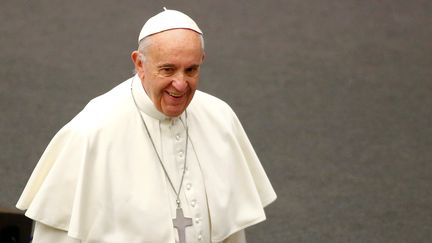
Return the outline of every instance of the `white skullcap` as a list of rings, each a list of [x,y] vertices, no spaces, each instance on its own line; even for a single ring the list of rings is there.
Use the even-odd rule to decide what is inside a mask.
[[[179,11],[173,10],[168,10],[164,7],[164,11],[150,18],[143,26],[138,39],[138,43],[143,39],[148,36],[157,33],[171,29],[175,29],[179,28],[190,29],[202,35],[202,32],[196,23],[190,17],[183,13]]]

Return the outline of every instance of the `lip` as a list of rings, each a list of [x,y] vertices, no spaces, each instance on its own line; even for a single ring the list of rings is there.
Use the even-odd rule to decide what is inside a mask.
[[[171,97],[176,98],[180,98],[184,96],[185,94],[174,92],[166,91],[166,95],[167,94]]]

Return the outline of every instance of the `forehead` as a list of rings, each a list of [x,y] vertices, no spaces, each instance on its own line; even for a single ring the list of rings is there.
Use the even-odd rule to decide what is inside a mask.
[[[202,59],[203,53],[202,44],[200,34],[194,31],[187,29],[174,29],[155,34],[149,37],[150,44],[148,47],[148,55],[152,60],[157,62],[162,61],[167,61],[167,59],[173,60],[178,59],[194,61],[198,61]]]

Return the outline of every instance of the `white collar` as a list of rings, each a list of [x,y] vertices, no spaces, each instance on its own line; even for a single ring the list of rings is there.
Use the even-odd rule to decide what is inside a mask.
[[[158,120],[164,120],[169,119],[171,118],[167,116],[158,110],[157,109],[150,98],[145,91],[141,82],[141,79],[137,76],[139,75],[135,75],[132,80],[132,91],[137,105],[140,110],[149,116]]]

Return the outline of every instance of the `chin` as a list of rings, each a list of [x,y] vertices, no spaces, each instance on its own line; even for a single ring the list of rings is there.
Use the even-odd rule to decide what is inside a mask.
[[[173,117],[177,117],[181,115],[186,109],[188,105],[188,103],[182,103],[184,104],[170,105],[162,106],[161,108],[162,114],[163,112],[166,116]]]
[[[171,117],[175,117],[179,116],[183,113],[184,109],[180,110],[164,110],[163,114],[164,113],[167,116]]]

